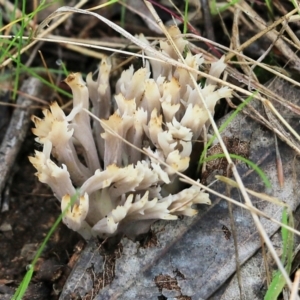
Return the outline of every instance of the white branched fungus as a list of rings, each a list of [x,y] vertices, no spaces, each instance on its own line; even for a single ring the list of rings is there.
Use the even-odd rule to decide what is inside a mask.
[[[175,220],[178,215],[193,216],[198,212],[193,208],[194,204],[210,204],[209,196],[195,186],[169,194],[167,189],[177,177],[177,172],[184,172],[189,166],[193,144],[202,137],[203,125],[209,125],[208,113],[205,109],[188,71],[182,68],[177,68],[169,64],[156,61],[146,62],[146,66],[135,71],[133,66],[123,72],[116,84],[113,102],[111,98],[110,75],[111,65],[109,60],[104,59],[99,66],[99,74],[96,82],[89,73],[86,84],[79,73],[69,75],[65,81],[71,88],[73,95],[73,109],[67,117],[57,103],[52,103],[49,110],[43,110],[44,119],[33,117],[34,126],[33,133],[37,136],[36,141],[43,145],[43,152],[36,151],[35,156],[28,158],[37,170],[36,174],[41,182],[48,184],[61,204],[61,209],[65,212],[63,220],[68,227],[79,232],[86,240],[93,236],[107,237],[122,233],[132,237],[139,233],[148,229],[152,222],[158,219]],[[231,90],[226,87],[218,88],[212,80],[207,80],[203,86],[199,83],[199,89],[208,108],[212,114],[216,103],[221,98],[231,96]],[[201,80],[196,72],[204,61],[200,54],[194,55],[186,51],[185,63],[196,71],[191,73],[195,80]],[[177,27],[171,27],[170,33],[181,53],[186,50],[187,41],[181,38]],[[226,66],[222,59],[211,66],[210,75],[219,77]],[[160,41],[161,52],[176,60],[176,54],[168,42]],[[90,109],[102,122],[92,120],[85,109]],[[141,153],[138,149],[143,149],[148,155]],[[142,223],[146,226],[135,226]],[[128,142],[136,147],[131,147]],[[145,53],[151,57],[151,53]]]

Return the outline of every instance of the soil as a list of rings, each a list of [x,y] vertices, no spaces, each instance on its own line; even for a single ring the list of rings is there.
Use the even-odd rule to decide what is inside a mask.
[[[1,201],[0,205],[0,299],[11,299],[26,273],[26,268],[32,261],[36,252],[61,212],[59,203],[47,186],[39,182],[34,174],[35,170],[28,160],[28,156],[32,155],[39,146],[35,144],[33,134],[29,131],[14,167],[14,174],[2,196],[2,201],[5,193],[9,206],[7,211],[1,213]],[[84,247],[85,243],[81,236],[67,228],[64,224],[60,223],[45,248],[35,267],[34,276],[23,299],[58,299],[65,282],[79,256],[80,252]],[[48,68],[58,69],[57,60],[63,61],[69,72],[81,72],[85,74],[96,70],[99,60],[64,49],[59,44],[41,44],[40,49],[46,61]],[[116,35],[114,31],[102,24],[100,28],[96,19],[87,18],[78,14],[76,18],[70,17],[69,26],[61,25],[56,33],[61,36],[88,38],[93,36],[114,39]],[[9,106],[1,106],[0,113],[0,144],[7,129],[12,110]],[[101,14],[111,20],[120,20],[120,6],[112,6],[101,10]],[[152,31],[148,30],[138,17],[131,18],[132,24],[136,24],[134,30],[127,29],[134,33],[147,32],[151,35]],[[9,103],[13,101],[8,93],[3,94],[1,89],[0,101]],[[31,67],[41,66],[41,59],[36,56]],[[58,99],[48,94],[40,97],[50,102]],[[66,85],[61,81],[65,78],[54,78],[62,89],[66,89]],[[22,57],[22,62],[26,62],[29,57],[30,53],[25,53]],[[20,77],[20,87],[23,80],[27,78],[28,74]],[[89,6],[99,4],[98,1],[90,1]],[[32,9],[27,6],[28,11]],[[48,11],[46,16],[52,12]]]
[[[12,295],[20,283],[26,272],[26,266],[31,262],[36,251],[42,242],[57,218],[61,212],[59,203],[54,197],[51,191],[43,184],[39,182],[34,174],[35,170],[29,162],[27,156],[33,154],[34,144],[34,137],[29,133],[15,166],[17,170],[9,187],[10,192],[9,203],[9,210],[0,214],[0,299],[2,294],[7,294]],[[58,294],[71,270],[71,268],[67,263],[74,263],[73,254],[77,255],[79,250],[83,247],[84,243],[78,234],[68,229],[64,224],[60,223],[57,229],[47,244],[45,249],[37,263],[33,279],[24,299],[58,299]]]
[[[10,299],[26,273],[26,268],[31,262],[36,252],[61,212],[59,203],[47,186],[39,182],[34,174],[35,170],[28,160],[28,156],[32,155],[37,147],[34,142],[34,136],[29,131],[14,167],[15,171],[12,180],[5,192],[9,199],[9,209],[2,213],[0,205],[0,299]],[[64,224],[60,223],[51,238],[36,265],[34,275],[24,299],[58,299],[64,284],[85,244],[82,238],[75,232],[68,229]],[[53,44],[44,46],[42,51],[46,58],[49,67],[55,68],[58,57],[67,62],[68,71],[79,71],[86,72],[95,71],[98,61],[82,55],[63,49],[60,45]],[[59,29],[62,36],[74,36],[84,38],[92,37],[112,39],[118,36],[112,30],[92,20],[89,26],[85,15],[70,19],[68,25]],[[147,28],[141,19],[127,12],[127,19],[131,21],[126,24],[126,29],[134,34],[142,32],[154,36],[157,34]],[[156,283],[159,289],[165,288],[158,283],[164,280],[172,289],[179,290],[177,279],[161,274],[162,278],[156,278]],[[116,21],[120,20],[120,10],[114,12],[112,8],[100,13],[110,19],[114,16]],[[230,234],[225,224],[222,229],[227,238]],[[6,131],[5,127],[0,126],[0,143],[2,133]],[[217,36],[216,40],[223,44],[224,37]],[[33,66],[42,65],[38,59],[38,63]],[[249,47],[246,51],[254,52]],[[240,155],[248,156],[247,152]],[[214,26],[221,26],[215,23]],[[224,170],[228,167],[224,165]]]

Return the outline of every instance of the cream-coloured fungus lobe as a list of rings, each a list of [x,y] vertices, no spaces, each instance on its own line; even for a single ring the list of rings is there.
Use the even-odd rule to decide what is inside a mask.
[[[43,152],[36,151],[35,156],[29,158],[37,171],[36,175],[40,181],[49,185],[55,196],[61,203],[61,210],[66,209],[72,198],[79,193],[78,199],[67,211],[62,220],[70,228],[79,232],[86,240],[93,236],[106,237],[121,233],[131,237],[148,230],[152,222],[159,219],[174,220],[180,215],[193,216],[198,212],[191,206],[199,203],[210,204],[209,196],[198,187],[194,186],[181,190],[172,185],[177,176],[176,171],[184,172],[189,166],[192,149],[196,139],[202,139],[204,125],[208,125],[208,115],[187,70],[154,60],[146,61],[146,66],[135,71],[132,65],[122,73],[116,84],[112,101],[111,89],[109,80],[111,68],[110,60],[106,59],[100,63],[97,81],[93,80],[90,73],[84,82],[80,73],[70,74],[65,81],[71,88],[73,95],[73,108],[67,116],[55,101],[49,108],[43,111],[44,118],[32,117],[35,127],[32,132],[37,136],[36,141],[43,145]],[[217,101],[222,98],[231,96],[231,90],[226,87],[219,88],[211,81],[207,80],[204,86],[199,85],[203,97],[212,114]],[[193,55],[187,51],[185,58],[186,64],[196,70],[200,67],[204,60],[200,54]],[[176,60],[176,54],[168,42],[160,41],[160,52]],[[210,75],[219,77],[225,67],[223,60],[211,64]],[[181,53],[186,49],[187,41],[177,36],[174,41]],[[151,155],[147,156],[129,145],[116,136],[114,132],[139,149],[144,149]],[[89,109],[103,122],[93,121],[84,109]],[[180,34],[178,27],[172,27],[169,32],[174,37]],[[83,158],[79,158],[76,149],[80,149]],[[198,75],[194,72],[193,77],[199,81]],[[167,167],[158,161],[168,163]],[[145,42],[145,37],[139,36]]]

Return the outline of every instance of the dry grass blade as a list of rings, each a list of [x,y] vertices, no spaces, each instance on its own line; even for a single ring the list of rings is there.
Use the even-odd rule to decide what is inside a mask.
[[[288,207],[288,205],[280,200],[280,199],[268,195],[263,193],[259,193],[254,191],[247,188],[246,187],[246,191],[250,194],[261,199],[265,201],[267,201],[280,206],[283,207]],[[233,187],[239,188],[238,184],[233,180],[230,179],[230,178],[218,175],[216,175],[216,179],[217,179]]]
[[[267,26],[264,21],[245,1],[240,2],[242,3],[236,5],[240,8],[240,9],[252,19],[254,24],[261,30],[258,34],[250,39],[240,47],[237,51],[241,51],[261,36],[265,35],[273,42],[275,42],[275,45],[281,50],[283,55],[290,61],[294,64],[294,69],[300,70],[300,61],[296,54],[288,47],[282,39],[278,39],[278,32],[274,32],[274,28],[280,24],[284,22],[291,16],[296,13],[297,13],[297,9],[295,9],[290,12],[285,16],[284,16],[275,22],[270,26]],[[231,53],[227,55],[226,60],[232,59],[233,54]]]
[[[209,111],[204,99],[203,98],[197,83],[191,75],[191,73],[189,73],[194,83],[195,88],[198,89],[198,94],[204,106],[208,113],[210,121],[215,133],[218,140],[221,146],[225,156],[227,160],[239,187],[247,205],[250,207],[253,207],[252,203],[249,197],[239,174],[235,166],[235,165],[231,159],[227,149],[221,137],[217,126],[214,120],[212,115]],[[292,284],[287,273],[278,256],[273,246],[271,241],[268,236],[258,217],[255,213],[251,212],[254,221],[259,231],[270,251],[272,255],[284,277],[290,289],[292,288]],[[179,58],[184,62],[184,60],[180,52],[166,30],[153,7],[149,2],[145,1],[146,4],[155,17],[157,21],[161,26],[166,36],[173,46],[174,49],[177,53]]]
[[[264,104],[266,112],[272,123],[272,125],[276,126],[277,129],[281,131],[284,135],[289,136],[289,135],[283,128],[275,118],[269,114],[269,110],[270,111],[281,121],[281,123],[285,125],[298,141],[298,142],[296,141],[294,142],[300,150],[300,148],[298,143],[299,141],[300,143],[300,138],[296,131],[292,128],[280,114],[273,105],[270,101],[263,101]]]
[[[25,52],[35,45],[35,44],[39,41],[34,39],[34,40],[27,45],[21,49],[20,53],[15,53],[17,54],[12,55],[12,57],[5,60],[0,66],[0,68],[4,68],[6,66],[14,59],[19,55],[23,54]],[[58,26],[62,23],[67,19],[68,15],[64,15],[59,19],[55,21],[55,23],[50,26],[44,31],[40,33],[40,37],[46,36],[47,35],[51,32]],[[81,7],[88,2],[88,0],[82,0],[74,7],[79,8]]]
[[[256,214],[259,216],[271,221],[280,226],[283,227],[300,236],[300,232],[289,226],[269,216],[251,205],[244,204],[216,191],[192,179],[186,175],[174,169],[174,173],[175,173],[179,176],[181,181],[199,187],[205,191],[210,193],[233,204]],[[158,162],[162,165],[166,167],[171,167],[160,159],[156,157],[152,156],[146,151],[137,147],[126,140],[106,124],[100,119],[88,110],[84,109],[84,111],[90,115],[94,119],[101,123],[102,126],[106,128],[109,133],[120,139],[126,144],[132,147],[145,155],[149,156]]]
[[[18,7],[17,7],[9,1],[4,0],[0,0],[0,4],[6,8],[9,12],[15,12],[16,19],[17,18],[22,18],[22,13]],[[36,23],[31,20],[30,19],[29,24],[32,28],[34,28],[36,27]],[[11,26],[11,23],[7,25],[2,27],[1,30],[2,31],[6,29],[7,27]],[[18,20],[14,21],[17,22]]]
[[[239,203],[228,197],[221,195],[178,172],[176,172],[182,179],[192,185],[196,185],[216,195],[250,211],[258,229],[263,237],[280,269],[284,275],[290,289],[292,288],[292,284],[281,263],[265,231],[260,222],[258,216],[262,216],[282,226],[284,225],[259,211],[253,206],[249,197],[248,193],[267,201],[284,206],[278,199],[246,189],[238,172],[228,152],[215,123],[212,115],[209,111],[200,91],[196,81],[194,80],[195,87],[198,91],[199,97],[203,103],[208,112],[210,121],[225,154],[227,160],[237,182],[229,181],[226,182],[240,189],[245,199],[246,205]],[[145,2],[151,12],[177,53],[181,61],[177,61],[166,56],[152,47],[142,42],[115,24],[95,13],[71,7],[62,7],[46,19],[40,26],[34,41],[21,51],[25,51],[39,40],[49,40],[41,37],[47,35],[56,26],[65,20],[69,13],[80,13],[93,16],[101,20],[142,49],[149,51],[153,55],[155,59],[195,73],[195,70],[185,65],[184,60],[157,15],[151,4],[147,0]],[[278,116],[279,114],[268,100],[259,95],[255,97],[264,103],[269,120],[265,120],[265,124],[268,124],[269,128],[275,127],[274,132],[300,153],[300,148],[296,142],[290,138],[290,135],[280,123],[283,123],[299,142],[300,138],[295,131]],[[239,53],[244,46],[239,47],[239,41],[236,41],[235,47],[238,51],[232,51],[228,57],[235,55],[242,58],[244,64],[251,63],[255,66],[258,65],[268,70],[263,64],[251,60]],[[203,72],[197,72],[204,77],[227,86],[245,95],[252,95],[252,93],[243,89],[210,76]],[[266,88],[255,82],[251,82],[251,86],[256,88],[263,94],[269,96],[271,92]],[[43,32],[40,31],[50,20],[61,15],[60,20]],[[81,41],[66,41],[70,44],[65,47],[78,47]],[[280,99],[279,101],[299,112],[300,109],[292,104]],[[60,43],[67,42],[51,36],[50,41]],[[246,83],[250,82],[248,77],[241,74],[237,74]],[[251,68],[248,68],[248,76],[253,77]],[[136,149],[147,155],[150,154],[140,149]],[[77,7],[87,2],[82,0]],[[91,45],[81,43],[85,47],[91,47]],[[273,74],[280,74],[270,68]],[[4,66],[10,61],[8,60],[1,65]],[[76,48],[78,52],[83,48]],[[99,49],[99,44],[94,47]],[[293,15],[294,11],[288,14]],[[279,20],[283,23],[287,21]],[[241,6],[238,10],[245,7]],[[160,161],[161,165],[165,163]],[[289,229],[295,232],[291,227]],[[236,21],[238,21],[238,13]],[[197,39],[205,39],[197,37]],[[273,95],[277,99],[277,95]],[[268,29],[270,31],[273,27]],[[115,132],[112,133],[117,136]]]
[[[276,133],[280,139],[287,143],[290,147],[300,154],[300,149],[299,144],[284,128],[280,123],[280,122],[292,133],[295,138],[299,141],[299,135],[293,129],[280,115],[269,100],[264,99],[266,98],[262,98],[260,99],[263,104],[270,123],[262,116],[259,117],[268,128]],[[258,82],[254,82],[249,80],[248,83],[251,87],[259,90],[261,94],[265,95],[266,97],[270,97],[292,111],[299,114],[300,108],[296,105],[281,97],[262,85]],[[283,78],[299,87],[299,82],[287,77],[259,62],[253,60],[234,50],[230,50],[231,54],[235,54],[240,61],[241,59],[243,63],[247,61],[253,63],[253,65],[251,69],[245,69],[246,73],[249,77],[254,75],[250,70],[255,66],[259,66],[268,71],[279,77]],[[230,67],[227,67],[227,71],[234,77],[239,80],[247,84],[247,76],[239,73],[234,69]],[[233,40],[236,47],[238,44],[237,38],[235,35],[233,38]],[[234,26],[233,31],[237,33],[237,26]],[[238,16],[238,10],[235,14],[236,19]],[[237,47],[238,51],[244,47]],[[274,40],[271,46],[275,43],[276,40]],[[227,58],[231,57],[227,54]],[[202,40],[204,38],[198,38]],[[241,65],[242,68],[245,65]],[[196,38],[195,36],[192,37]]]
[[[259,219],[258,214],[254,212],[254,208],[246,190],[239,174],[229,155],[227,150],[221,138],[216,125],[211,114],[209,112],[209,119],[225,154],[227,160],[231,168],[237,183],[245,200],[247,206],[251,211],[252,216],[255,223],[258,229],[270,251],[272,255],[284,277],[290,289],[292,288],[292,284],[290,279],[283,266],[274,248]],[[150,46],[146,45],[142,42],[115,24],[101,16],[92,12],[70,7],[62,7],[55,12],[46,19],[39,27],[42,28],[53,18],[59,16],[63,14],[74,13],[80,13],[90,15],[96,17],[121,34],[143,49],[149,51],[153,56],[177,67],[185,68],[186,70],[194,72],[194,70],[188,67],[184,64],[177,61],[169,58],[154,49]],[[249,92],[248,93],[244,90],[236,87],[232,85],[236,89],[246,94],[253,94]],[[208,78],[210,77],[206,74],[201,72],[197,72],[205,77]],[[184,178],[192,184],[196,184],[189,178]],[[146,5],[151,9],[151,4],[145,0]],[[206,107],[205,103],[201,97],[200,91],[198,91],[200,99],[204,102],[204,107]],[[217,80],[211,76],[211,79],[216,82],[220,82],[222,80]],[[196,88],[198,88],[196,82],[194,82]],[[153,8],[153,14],[156,14]],[[232,86],[228,84],[226,85]]]
[[[286,76],[275,69],[263,63],[257,61],[239,52],[243,50],[237,49],[238,50],[231,49],[218,43],[211,41],[203,37],[193,34],[186,34],[185,37],[196,41],[200,41],[209,43],[219,48],[229,52],[224,60],[229,64],[233,64],[235,62],[229,62],[229,58],[236,56],[244,58],[247,63],[256,65],[276,76],[282,78],[296,86],[300,87],[300,83],[292,78]],[[239,73],[239,71],[229,65],[226,69],[229,74],[240,82],[242,82],[248,85],[250,79],[246,75]],[[260,90],[264,87],[259,83],[251,80],[251,88]],[[246,95],[250,95],[250,92],[246,90],[239,90],[236,86],[232,86],[227,83],[228,86],[232,88],[237,91],[242,91]],[[211,61],[215,61],[217,59],[209,53],[205,53],[206,58]],[[200,51],[200,52],[204,52],[204,50],[198,48],[191,43],[190,46],[192,49]],[[217,79],[216,82],[220,82]],[[254,42],[254,40],[251,41]],[[246,45],[249,46],[249,44]],[[276,97],[276,95],[273,96]]]
[[[293,281],[293,286],[289,300],[293,300],[297,299],[298,289],[299,291],[300,275],[300,270],[298,270],[295,275],[294,282]]]
[[[220,135],[217,127],[211,114],[210,113],[200,92],[197,84],[193,77],[191,77],[194,82],[195,88],[198,88],[198,93],[203,105],[209,113],[209,118],[212,126],[222,148],[233,174],[237,181],[237,185],[240,189],[242,193],[246,203],[249,207],[253,207],[251,201],[249,197],[242,181],[238,173],[234,164],[229,155],[225,145]],[[270,251],[289,287],[291,289],[292,286],[289,277],[276,252],[258,217],[259,216],[252,211],[252,216],[257,227],[259,231]],[[162,29],[170,42],[177,53],[182,62],[185,62],[180,52],[177,48],[175,44],[172,39],[163,25],[156,12],[148,1],[144,1],[156,19],[158,24],[160,24]],[[292,128],[281,118],[280,119],[289,129],[297,138],[298,136]],[[280,43],[280,44],[289,55],[290,55],[291,50]],[[272,111],[276,113],[279,118],[280,116],[276,110],[272,105]],[[295,60],[297,61],[298,57],[292,52],[292,57],[296,56]],[[278,35],[273,41],[275,45],[278,38]],[[263,101],[264,104],[272,104],[268,101]],[[264,199],[272,200],[265,196]],[[273,37],[271,34],[270,36],[271,40]],[[272,201],[276,201],[273,198]]]
[[[248,96],[252,95],[252,93],[237,86],[229,83],[225,81],[214,77],[204,72],[198,71],[188,66],[183,63],[171,58],[166,56],[162,53],[154,48],[135,37],[125,30],[114,23],[98,14],[88,11],[71,7],[64,6],[60,8],[53,13],[46,19],[40,24],[35,34],[35,39],[40,40],[48,40],[46,39],[41,39],[39,35],[41,31],[52,19],[64,14],[75,13],[79,13],[93,16],[105,23],[113,29],[118,32],[133,43],[143,50],[147,50],[150,54],[154,56],[149,59],[165,62],[179,68],[183,68],[188,71],[199,74],[199,75],[212,81],[227,86]],[[103,48],[101,49],[112,51],[116,51],[113,49]],[[96,48],[101,48],[93,45],[87,47]],[[60,42],[62,42],[60,38]]]
[[[128,1],[131,5],[128,4],[124,1],[119,3],[124,6],[127,9],[140,16],[147,24],[152,30],[156,32],[161,33],[161,31],[157,24],[155,22],[147,13],[149,13],[146,9],[144,5],[137,4],[133,2]],[[132,4],[135,4],[133,8]],[[138,10],[137,8],[138,6]]]
[[[238,26],[241,13],[241,11],[239,8],[235,8],[234,13],[233,23],[232,30],[232,43],[233,49],[238,49],[240,48],[239,33],[239,26]],[[239,55],[238,54],[237,59],[240,62],[240,66],[241,68],[244,72],[246,74],[251,78],[251,77],[254,78],[255,81],[258,81],[255,75],[251,69],[246,63],[245,65],[246,59],[244,56]]]

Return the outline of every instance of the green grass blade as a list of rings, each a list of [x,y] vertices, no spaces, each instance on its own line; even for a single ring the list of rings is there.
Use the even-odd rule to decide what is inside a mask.
[[[260,177],[264,183],[267,188],[271,188],[271,184],[263,170],[259,168],[256,164],[249,160],[241,156],[234,154],[229,154],[229,155],[232,159],[236,159],[242,161],[251,167]],[[219,154],[216,154],[208,157],[205,159],[205,163],[206,162],[217,159],[224,158],[225,158],[224,152]]]
[[[265,0],[266,5],[269,12],[272,17],[274,16],[273,10],[272,1],[268,0]]]
[[[20,285],[17,290],[13,296],[11,300],[21,300],[25,293],[31,280],[33,273],[33,268],[31,264],[30,267],[28,271],[26,273]]]
[[[15,100],[17,95],[17,92],[19,84],[20,69],[21,59],[21,52],[23,45],[23,37],[25,28],[29,21],[25,25],[25,18],[22,18],[21,23],[21,28],[18,34],[19,37],[17,50],[18,54],[16,60],[16,65],[15,76],[13,92],[12,98]],[[25,13],[26,1],[24,0],[22,2],[22,15],[25,16]]]
[[[217,7],[220,5],[217,5],[217,1],[215,0],[213,0],[211,3],[211,14],[214,15],[218,15],[218,14],[223,12],[227,10],[229,7],[233,6],[239,2],[241,0],[233,0],[226,4],[220,7]]]
[[[71,206],[74,204],[79,195],[79,189],[71,198],[71,200],[69,204],[65,209],[59,216],[47,234],[41,245],[37,251],[35,256],[31,264],[29,269],[26,273],[19,287],[16,291],[12,299],[13,300],[17,300],[22,299],[27,289],[32,277],[35,264],[41,255],[45,247],[53,233],[54,232],[61,221],[66,212],[69,208]]]
[[[291,1],[295,8],[298,8],[298,5],[296,0],[291,0]],[[300,14],[299,8],[298,10],[298,14]]]
[[[66,78],[69,74],[69,73],[66,67],[66,66],[62,60],[60,65],[62,69],[63,73],[65,76]]]
[[[126,8],[123,4],[121,7],[120,25],[121,27],[125,29],[125,22]],[[126,0],[123,0],[124,3],[126,3]]]
[[[7,57],[11,57],[12,52],[18,54],[14,62],[16,63],[14,85],[12,98],[15,99],[18,91],[20,73],[22,72],[21,53],[22,48],[24,43],[23,42],[23,38],[25,30],[28,26],[30,22],[37,13],[51,5],[51,3],[47,4],[43,3],[46,1],[41,1],[41,2],[34,12],[30,13],[27,16],[25,13],[26,4],[26,0],[22,0],[22,18],[16,20],[15,15],[15,10],[19,1],[15,1],[15,8],[12,13],[11,17],[12,23],[11,21],[12,30],[15,34],[14,38],[8,42],[7,40],[1,38],[0,43],[3,45],[8,44],[7,47],[2,47],[0,54],[1,54],[0,59],[1,64]],[[19,31],[18,28],[18,22],[21,22]]]
[[[282,263],[286,265],[286,269],[288,273],[291,271],[292,257],[293,253],[294,241],[294,233],[289,231],[287,228],[282,227],[281,232],[283,244]],[[294,220],[292,212],[291,212],[286,209],[284,209],[282,219],[282,223],[284,224],[288,224],[289,226],[294,228]]]
[[[21,72],[25,72],[38,79],[43,83],[48,86],[52,88],[54,90],[70,98],[73,98],[73,95],[55,85],[54,85],[50,82],[45,79],[36,72],[35,73],[34,68],[30,68],[25,65],[21,64],[20,63],[21,67]]]
[[[220,133],[224,131],[225,129],[230,123],[245,106],[248,105],[253,98],[258,92],[256,91],[237,107],[235,111],[231,114],[225,122],[220,126],[219,131]],[[216,138],[216,135],[214,134],[207,143],[204,148],[202,152],[199,160],[197,169],[197,173],[199,173],[200,167],[203,164],[204,160],[205,157],[209,147],[211,146],[213,142]]]
[[[38,79],[46,85],[52,88],[58,92],[60,92],[62,94],[71,98],[73,98],[72,94],[69,93],[62,89],[57,86],[54,85],[50,82],[46,80],[41,76],[39,75],[30,68],[28,68],[24,66],[24,67],[29,74]]]
[[[292,263],[293,257],[294,237],[294,233],[283,227],[282,227],[281,231],[283,246],[282,262],[285,264],[285,268],[288,274],[290,274]],[[263,300],[274,300],[278,299],[278,298],[286,284],[285,280],[283,276],[279,270],[275,272],[271,283]],[[294,227],[294,221],[293,217],[292,212],[289,212],[287,208],[284,208],[282,215],[282,223],[289,226]]]
[[[285,264],[287,259],[288,251],[288,239],[289,233],[287,229],[283,227],[281,229],[281,233],[283,244],[282,255],[281,260],[283,264]],[[287,209],[284,209],[282,214],[282,218],[281,222],[284,224],[288,224],[288,214]]]
[[[264,298],[264,300],[276,300],[282,291],[283,288],[285,284],[285,280],[283,276],[280,271],[276,271],[275,275],[274,276],[266,294]]]
[[[185,0],[185,10],[184,17],[183,30],[183,34],[186,34],[187,32],[188,16],[188,12],[189,0]]]

